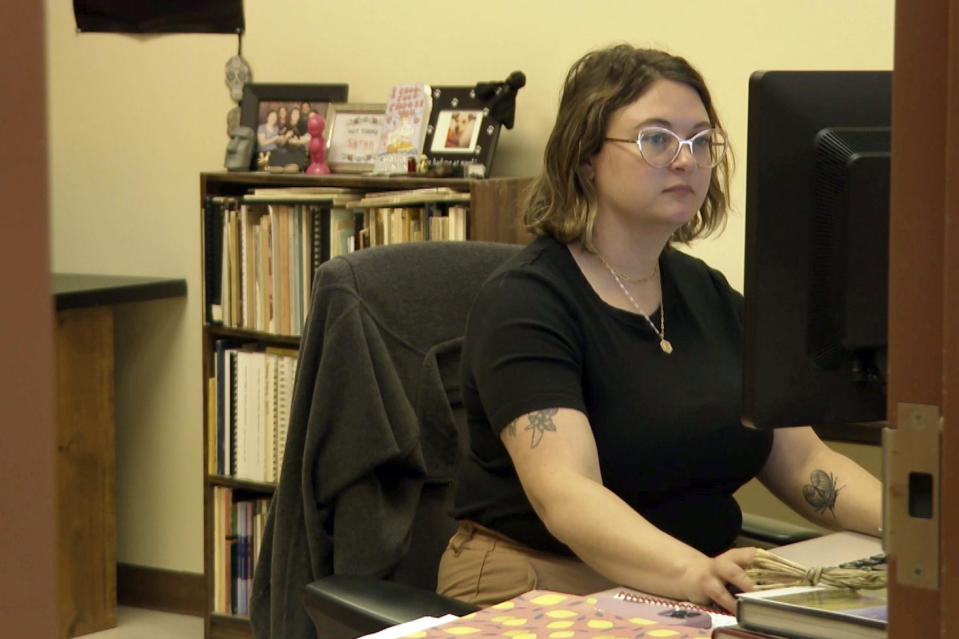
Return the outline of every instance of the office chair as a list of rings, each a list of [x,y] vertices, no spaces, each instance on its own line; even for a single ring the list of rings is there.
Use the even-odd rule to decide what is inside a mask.
[[[310,315],[302,338],[286,452],[255,577],[251,616],[257,637],[309,638],[347,639],[427,615],[466,614],[477,606],[435,594],[438,560],[457,524],[449,515],[456,466],[466,451],[467,440],[458,379],[459,349],[470,306],[482,282],[494,269],[519,250],[519,246],[478,242],[420,242],[367,249],[326,262],[316,274]],[[778,544],[794,541],[769,521],[761,535]]]
[[[450,516],[453,478],[467,446],[458,375],[460,344],[474,296],[491,272],[521,248],[515,245],[480,242],[416,242],[366,249],[324,262],[314,278],[310,312],[302,335],[285,452],[279,481],[273,497],[255,573],[251,604],[251,621],[255,636],[291,639],[314,637],[351,637],[410,618],[450,611],[462,614],[476,607],[435,595],[437,563],[457,524]],[[362,603],[347,605],[346,591],[358,593]]]

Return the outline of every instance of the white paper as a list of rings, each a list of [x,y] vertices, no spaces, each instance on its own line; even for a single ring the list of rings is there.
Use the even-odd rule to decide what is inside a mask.
[[[449,614],[441,617],[433,617],[429,616],[423,617],[389,627],[377,632],[360,637],[357,639],[394,639],[418,631],[431,628],[459,618],[455,615]]]

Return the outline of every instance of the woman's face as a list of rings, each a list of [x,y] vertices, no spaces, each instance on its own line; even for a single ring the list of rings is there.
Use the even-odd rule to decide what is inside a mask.
[[[712,168],[698,168],[687,147],[683,147],[676,159],[666,167],[658,168],[649,165],[643,158],[635,142],[605,141],[599,152],[592,158],[587,168],[591,169],[598,199],[597,220],[602,216],[619,216],[625,224],[639,221],[646,224],[667,227],[670,233],[688,222],[700,208],[708,191]],[[609,121],[605,136],[635,140],[641,128],[649,126],[665,127],[684,140],[711,126],[706,110],[697,92],[688,85],[668,80],[656,80],[637,100],[615,112]]]

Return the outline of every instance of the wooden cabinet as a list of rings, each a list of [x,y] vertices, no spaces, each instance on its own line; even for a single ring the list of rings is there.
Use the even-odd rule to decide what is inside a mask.
[[[259,534],[282,456],[285,425],[302,319],[308,310],[309,288],[316,267],[347,244],[355,251],[376,243],[400,241],[408,237],[430,238],[429,219],[465,213],[465,239],[517,243],[530,240],[519,224],[524,189],[531,181],[520,178],[462,179],[249,173],[206,173],[201,175],[203,262],[204,505],[204,570],[207,587],[206,637],[251,637],[246,605]],[[395,201],[415,212],[416,232],[367,228],[378,217],[370,213]],[[349,243],[335,243],[335,228],[345,229]]]

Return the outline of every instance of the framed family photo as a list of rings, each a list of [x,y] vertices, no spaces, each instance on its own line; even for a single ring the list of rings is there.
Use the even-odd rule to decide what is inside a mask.
[[[477,97],[473,87],[432,86],[433,104],[424,147],[424,151],[431,162],[445,161],[454,164],[476,164],[484,166],[484,176],[489,174],[500,130],[501,124],[489,118],[489,108]]]
[[[247,83],[244,87],[241,105],[241,125],[251,127],[257,137],[250,169],[255,170],[270,167],[296,168],[302,172],[309,163],[308,149],[310,137],[307,127],[308,118],[314,113],[321,115],[329,126],[330,108],[332,104],[348,101],[348,84],[262,84]]]
[[[363,173],[372,171],[385,118],[385,103],[335,103],[330,106],[327,130],[327,164],[333,173]]]

